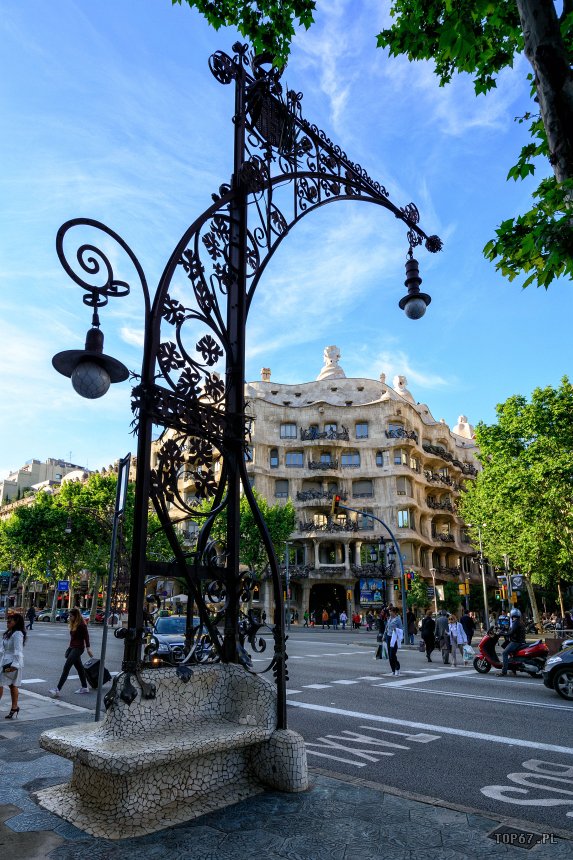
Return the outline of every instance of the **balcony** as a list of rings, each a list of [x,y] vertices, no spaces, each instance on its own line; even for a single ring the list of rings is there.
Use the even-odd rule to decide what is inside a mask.
[[[450,499],[448,499],[441,501],[428,497],[426,501],[428,507],[435,510],[444,510],[455,514],[455,508]]]
[[[315,501],[319,502],[326,501],[332,501],[334,495],[338,495],[342,501],[346,501],[348,497],[346,493],[318,490],[308,490],[304,491],[298,491],[296,495],[296,500],[302,502]]]
[[[454,462],[454,457],[446,449],[439,445],[434,445],[427,443],[423,443],[422,447],[425,452],[440,457],[440,458],[449,462]]]
[[[449,476],[425,470],[424,473],[425,477],[428,482],[437,482],[442,483],[448,486],[457,491],[461,490],[461,484],[455,481]]]
[[[318,428],[312,427],[305,429],[301,428],[300,433],[301,437],[301,441],[317,441],[321,440],[332,441],[349,441],[349,432],[346,427],[342,426],[340,430],[319,431]]]
[[[437,532],[432,534],[432,538],[439,541],[446,542],[455,542],[455,538],[453,534],[448,532],[449,533],[441,532]]]
[[[410,440],[418,442],[418,436],[414,431],[403,428],[393,428],[385,431],[386,438],[406,440]]]
[[[308,469],[317,471],[318,470],[337,470],[339,465],[337,460],[324,461],[320,460],[319,461],[309,460],[308,463]]]
[[[351,520],[347,520],[343,523],[335,522],[329,518],[325,523],[316,523],[312,521],[308,522],[299,521],[299,532],[328,532],[332,533],[337,532],[355,532],[359,531],[358,523]]]

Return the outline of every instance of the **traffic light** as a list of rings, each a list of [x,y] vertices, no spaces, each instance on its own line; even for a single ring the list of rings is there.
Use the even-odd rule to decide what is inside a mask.
[[[407,592],[411,589],[413,578],[414,580],[414,573],[410,572],[408,572],[405,576],[405,588]]]
[[[332,499],[331,508],[331,515],[333,516],[339,512],[339,508],[341,501],[341,495],[335,494]]]
[[[501,591],[497,590],[495,592],[495,599],[497,600],[501,600]]]
[[[349,600],[350,602],[353,598],[353,591],[349,589],[346,594],[348,602]]]
[[[393,581],[394,589],[394,591],[396,591],[400,590],[400,583],[399,579],[395,578]]]

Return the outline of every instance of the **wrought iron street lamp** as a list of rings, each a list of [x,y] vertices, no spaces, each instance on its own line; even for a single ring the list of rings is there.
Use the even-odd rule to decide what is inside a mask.
[[[266,56],[250,56],[248,46],[236,43],[231,56],[219,50],[210,57],[210,71],[222,85],[235,84],[234,163],[231,181],[220,186],[211,204],[184,233],[167,262],[154,296],[150,293],[142,267],[128,245],[107,226],[89,219],[75,219],[61,226],[57,238],[57,253],[69,276],[85,291],[84,303],[94,310],[85,350],[60,353],[52,360],[56,369],[71,378],[82,396],[99,397],[110,383],[127,378],[127,370],[104,354],[98,312],[112,298],[128,295],[131,286],[116,277],[109,254],[92,244],[79,245],[72,267],[64,251],[64,239],[73,227],[91,227],[115,242],[135,267],[143,294],[145,311],[143,362],[131,399],[138,442],[131,577],[122,679],[114,685],[111,695],[131,702],[135,696],[134,678],[145,696],[154,696],[154,689],[139,674],[144,629],[143,616],[147,508],[151,497],[171,547],[177,575],[185,578],[189,590],[188,619],[193,615],[193,603],[211,638],[217,660],[243,663],[248,671],[255,671],[244,647],[245,638],[256,650],[259,624],[252,614],[242,617],[241,604],[252,585],[239,570],[239,504],[242,491],[251,509],[269,560],[276,613],[273,656],[269,664],[277,682],[277,727],[286,728],[286,662],[282,584],[274,549],[248,479],[245,462],[249,443],[248,423],[245,413],[245,338],[247,317],[256,289],[270,259],[293,227],[306,215],[325,204],[344,200],[368,202],[387,210],[405,225],[407,246],[406,283],[408,293],[398,303],[412,319],[422,316],[431,298],[418,290],[421,281],[412,250],[423,244],[431,254],[441,250],[441,240],[422,231],[414,203],[399,207],[391,201],[388,191],[301,114],[301,93],[286,91]],[[189,497],[212,499],[192,557],[180,546],[171,516],[176,511],[181,518],[200,518]],[[216,514],[226,517],[225,567],[215,566],[209,556],[210,534]],[[166,429],[155,467],[150,466],[152,425]],[[213,622],[209,609],[216,600],[221,608]],[[181,299],[185,280],[189,289],[185,299]],[[193,661],[193,651],[189,646],[186,660]],[[215,459],[222,465],[217,472],[213,466]],[[222,635],[216,624],[225,623]]]

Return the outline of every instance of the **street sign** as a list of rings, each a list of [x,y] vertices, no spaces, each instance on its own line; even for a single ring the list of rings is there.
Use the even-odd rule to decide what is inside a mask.
[[[60,592],[65,592],[69,591],[69,580],[59,580],[57,583],[57,591]]]
[[[515,574],[516,575],[511,575],[510,579],[511,585],[512,590],[519,590],[525,587],[525,583],[523,575]]]
[[[430,597],[434,597],[434,587],[432,586],[428,586],[427,589],[427,595],[430,599]]]

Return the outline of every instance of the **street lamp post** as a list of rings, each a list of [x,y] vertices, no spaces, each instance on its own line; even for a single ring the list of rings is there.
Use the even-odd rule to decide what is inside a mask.
[[[489,608],[488,604],[486,580],[482,538],[482,528],[485,528],[485,522],[484,524],[478,525],[467,524],[469,528],[476,528],[478,532],[479,546],[479,561],[482,583],[484,607],[485,625],[485,630],[487,630],[489,626]]]
[[[111,299],[129,295],[131,285],[115,276],[109,245],[114,242],[135,269],[143,294],[145,317],[143,357],[132,400],[137,438],[137,473],[128,614],[122,676],[112,692],[130,703],[135,696],[134,678],[144,697],[154,697],[154,688],[139,673],[144,633],[143,613],[148,502],[152,500],[172,550],[177,574],[184,579],[218,659],[254,670],[242,646],[245,636],[254,641],[256,620],[241,613],[240,599],[246,588],[239,566],[240,519],[239,508],[241,491],[250,507],[268,556],[276,608],[272,664],[277,686],[277,727],[286,728],[286,662],[282,584],[273,544],[250,485],[245,463],[250,428],[245,413],[245,344],[247,315],[261,276],[275,251],[302,217],[329,203],[344,200],[368,202],[387,210],[406,226],[406,294],[398,303],[410,319],[421,317],[432,299],[420,291],[421,280],[413,249],[423,244],[433,254],[443,247],[439,237],[426,235],[419,225],[419,213],[413,202],[401,208],[391,201],[388,191],[301,114],[301,93],[284,90],[278,71],[270,66],[266,56],[251,56],[247,45],[235,43],[232,57],[219,50],[209,58],[210,70],[219,83],[235,85],[233,173],[229,182],[221,185],[208,208],[187,229],[168,260],[154,295],[150,293],[142,266],[123,238],[102,223],[86,218],[69,221],[60,228],[56,241],[58,256],[66,272],[85,292],[83,300],[93,311],[85,350],[67,350],[52,358],[55,369],[71,378],[77,392],[91,399],[102,395],[111,383],[127,378],[128,370],[103,352],[103,338],[98,311]],[[205,517],[192,560],[180,547],[172,519],[174,511],[183,518]],[[209,556],[210,534],[216,514],[226,517],[225,566],[217,567]],[[103,248],[86,242],[68,256],[69,230],[90,227],[104,236]],[[151,468],[151,435],[154,424],[168,430]],[[207,594],[211,602],[218,596],[223,608],[217,618],[224,622],[222,635],[207,609]],[[212,500],[211,512],[200,515],[190,499],[205,497]],[[179,487],[184,476],[191,492],[181,493]],[[183,297],[185,281],[190,289]]]
[[[287,631],[290,632],[291,621],[290,598],[290,588],[289,565],[289,544],[288,540],[285,544],[285,577],[286,599],[286,623]]]
[[[436,569],[432,567],[430,570],[430,573],[432,577],[433,587],[434,607],[436,615],[438,614],[437,592],[436,591]]]

